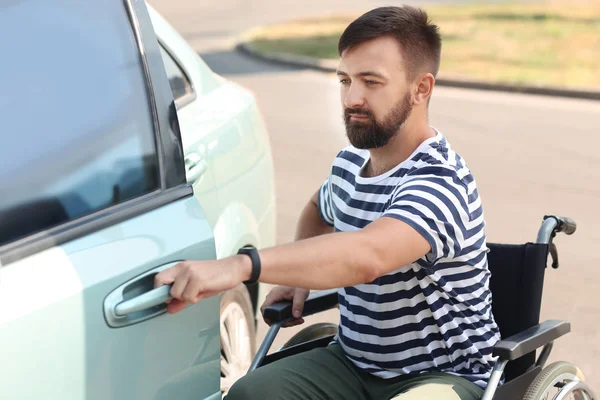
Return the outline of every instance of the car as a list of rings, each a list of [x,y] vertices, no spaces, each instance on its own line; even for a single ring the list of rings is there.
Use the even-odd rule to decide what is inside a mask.
[[[153,8],[141,1],[74,2],[57,0],[50,2],[9,2],[0,8],[0,31],[6,39],[0,81],[0,115],[3,129],[0,150],[0,355],[1,399],[220,399],[234,380],[244,375],[254,353],[255,317],[261,286],[242,286],[216,297],[205,299],[173,316],[164,312],[169,286],[154,288],[154,274],[185,259],[211,260],[232,255],[242,246],[269,247],[275,242],[275,204],[273,170],[268,134],[253,93],[213,73],[203,61]]]
[[[261,248],[273,246],[275,242],[276,209],[273,165],[268,133],[256,99],[252,92],[214,73],[178,32],[153,8],[148,7],[174,97],[181,130],[188,182],[193,184],[195,195],[206,214],[214,233],[217,259],[235,254],[239,248],[249,245]],[[264,298],[264,285],[242,286],[221,296],[220,323],[222,346],[221,373],[221,388],[225,394],[233,383],[247,372],[255,352],[256,338],[256,315],[259,301]]]

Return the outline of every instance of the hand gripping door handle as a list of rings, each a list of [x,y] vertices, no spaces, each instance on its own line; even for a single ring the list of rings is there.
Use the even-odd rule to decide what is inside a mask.
[[[173,298],[169,293],[172,285],[163,285],[134,298],[120,303],[115,306],[114,312],[116,316],[126,316],[133,313],[145,310],[164,303]]]
[[[172,285],[163,285],[154,289],[154,279],[156,274],[164,270],[177,264],[177,262],[171,262],[148,271],[136,277],[121,285],[110,293],[104,300],[104,312],[106,321],[108,325],[115,328],[127,326],[136,323],[155,317],[166,312],[166,302],[172,299],[170,292]]]

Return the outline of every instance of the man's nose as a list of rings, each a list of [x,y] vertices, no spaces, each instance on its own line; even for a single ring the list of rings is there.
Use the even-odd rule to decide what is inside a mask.
[[[364,106],[365,102],[363,93],[358,86],[352,83],[344,94],[343,102],[345,107],[350,109],[354,108],[358,108]]]

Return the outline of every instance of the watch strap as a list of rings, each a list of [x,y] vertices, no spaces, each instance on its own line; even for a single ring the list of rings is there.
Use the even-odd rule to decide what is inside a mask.
[[[251,276],[249,280],[243,282],[244,284],[249,285],[254,284],[258,281],[261,271],[261,263],[257,248],[251,247],[244,247],[239,249],[237,254],[244,254],[250,257],[252,264],[252,271]]]

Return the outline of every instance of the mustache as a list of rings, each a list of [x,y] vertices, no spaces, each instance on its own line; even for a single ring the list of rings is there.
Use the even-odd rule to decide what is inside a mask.
[[[344,111],[344,118],[349,119],[351,115],[356,115],[365,116],[370,118],[373,119],[373,115],[369,110],[360,108],[346,108]]]

